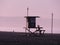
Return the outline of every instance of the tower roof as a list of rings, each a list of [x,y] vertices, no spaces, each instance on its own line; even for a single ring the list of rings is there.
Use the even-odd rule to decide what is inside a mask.
[[[23,18],[32,18],[30,17],[37,18],[41,18],[38,16],[26,16]]]

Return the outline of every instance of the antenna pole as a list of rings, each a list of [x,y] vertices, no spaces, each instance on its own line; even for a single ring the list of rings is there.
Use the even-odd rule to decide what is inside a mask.
[[[28,9],[27,7],[27,17],[28,15],[29,7]]]
[[[51,25],[51,34],[53,34],[53,12],[52,14]]]
[[[28,21],[26,17],[26,28],[25,33],[28,28]],[[29,7],[28,9],[27,7],[27,17],[28,15]]]

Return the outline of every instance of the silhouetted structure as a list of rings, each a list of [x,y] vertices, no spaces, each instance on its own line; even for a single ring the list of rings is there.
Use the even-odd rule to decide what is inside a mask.
[[[51,20],[51,32],[53,35],[53,12],[52,14],[51,17],[52,15]]]
[[[36,18],[39,18],[39,16],[25,16],[27,25],[26,26],[26,30],[30,33],[34,33],[39,32],[39,34],[44,34],[45,30],[40,30],[44,27],[40,27],[39,24],[36,28]],[[33,28],[37,29],[33,32],[29,29],[32,29]]]
[[[41,27],[38,25],[37,24],[36,31],[35,32],[39,31],[39,34],[43,34],[42,33],[44,34],[45,30],[40,30],[44,28],[42,27]]]

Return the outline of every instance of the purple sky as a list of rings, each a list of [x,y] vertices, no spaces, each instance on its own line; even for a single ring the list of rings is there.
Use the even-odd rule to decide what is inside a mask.
[[[16,31],[20,31],[25,30],[23,28],[25,25],[25,19],[22,17],[26,16],[27,12],[26,10],[28,6],[29,8],[29,16],[33,16],[32,15],[36,16],[40,16],[41,18],[37,20],[38,24],[42,26],[43,26],[46,31],[46,32],[50,33],[51,31],[51,22],[50,24],[51,20],[51,15],[53,11],[54,17],[54,33],[60,33],[60,23],[59,25],[60,21],[60,17],[59,19],[60,15],[60,0],[0,0],[0,30],[3,31],[8,30],[6,31],[11,31],[13,29]],[[39,21],[38,22],[38,20],[39,20]],[[22,24],[21,25],[21,23],[22,23]],[[24,24],[24,25],[23,26],[23,24]],[[6,28],[7,27],[9,28]],[[21,28],[20,29],[20,27],[21,27]],[[2,30],[2,28],[3,28],[3,29]],[[12,28],[12,29],[11,30],[11,28]]]

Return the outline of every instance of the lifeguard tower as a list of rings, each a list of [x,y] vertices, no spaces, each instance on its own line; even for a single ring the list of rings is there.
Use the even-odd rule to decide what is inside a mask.
[[[41,18],[38,16],[25,16],[26,20],[26,28],[25,28],[29,33],[34,33],[39,32],[39,34],[44,34],[45,30],[40,30],[44,28],[42,26],[41,28],[38,24],[36,28],[36,18]],[[33,29],[37,29],[33,32],[31,31],[32,27]]]
[[[39,34],[44,34],[45,30],[41,30],[44,28],[42,26],[41,28],[38,24],[36,27],[36,18],[41,18],[38,16],[28,16],[28,7],[27,9],[27,16],[25,16],[26,20],[26,23],[25,32],[28,31],[28,33],[34,33],[39,32]],[[32,28],[36,30],[33,32],[32,32],[31,28],[32,30]]]

